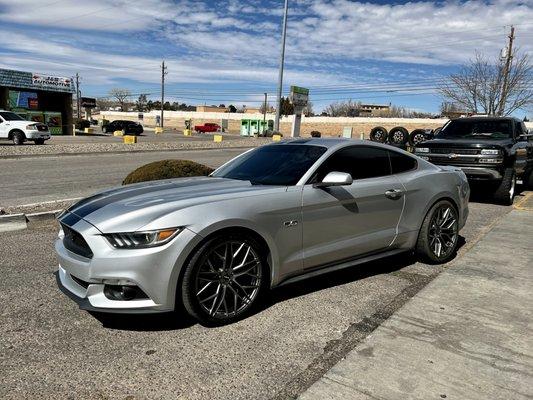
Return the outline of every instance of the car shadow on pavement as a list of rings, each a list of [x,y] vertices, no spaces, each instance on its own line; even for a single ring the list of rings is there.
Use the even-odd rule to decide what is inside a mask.
[[[134,315],[122,314],[104,313],[90,312],[91,315],[101,323],[104,328],[116,330],[137,331],[164,331],[184,329],[194,325],[198,322],[181,309],[173,312],[169,312],[152,314],[132,314]]]

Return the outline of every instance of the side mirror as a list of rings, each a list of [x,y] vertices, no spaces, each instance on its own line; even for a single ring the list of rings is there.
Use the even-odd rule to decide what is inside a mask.
[[[345,186],[353,184],[353,179],[350,174],[346,173],[333,171],[329,173],[324,177],[322,181],[314,184],[313,187],[321,188],[335,186]]]

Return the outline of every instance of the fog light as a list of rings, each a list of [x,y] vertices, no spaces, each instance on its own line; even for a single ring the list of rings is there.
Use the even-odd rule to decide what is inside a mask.
[[[135,286],[113,285],[104,285],[104,294],[107,298],[111,300],[122,301],[128,301],[136,299],[145,299],[149,297],[139,288]]]

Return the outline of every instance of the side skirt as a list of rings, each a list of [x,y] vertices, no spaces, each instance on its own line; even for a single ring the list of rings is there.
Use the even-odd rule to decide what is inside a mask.
[[[379,259],[388,257],[409,251],[409,249],[401,248],[378,253],[377,253],[359,258],[339,263],[339,264],[325,266],[287,279],[286,279],[274,287],[278,287],[303,280],[335,271],[351,267],[362,264]]]

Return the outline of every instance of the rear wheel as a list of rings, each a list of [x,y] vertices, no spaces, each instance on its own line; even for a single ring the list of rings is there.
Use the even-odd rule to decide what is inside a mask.
[[[416,246],[416,253],[426,261],[433,264],[438,264],[447,262],[454,257],[457,248],[459,227],[457,210],[451,202],[446,200],[441,200],[432,206],[424,220],[419,235]]]
[[[19,131],[15,131],[12,136],[12,138],[14,145],[21,145],[23,144],[25,140],[25,136],[23,132]]]
[[[204,324],[224,324],[233,322],[245,315],[256,305],[260,295],[265,289],[265,285],[268,279],[266,264],[259,245],[254,241],[242,235],[223,235],[208,241],[195,253],[186,268],[181,285],[182,300],[186,310],[194,317]]]
[[[507,168],[504,172],[502,180],[498,187],[494,193],[494,199],[499,203],[503,205],[512,205],[513,203],[516,190],[516,176],[515,172],[513,168]]]

